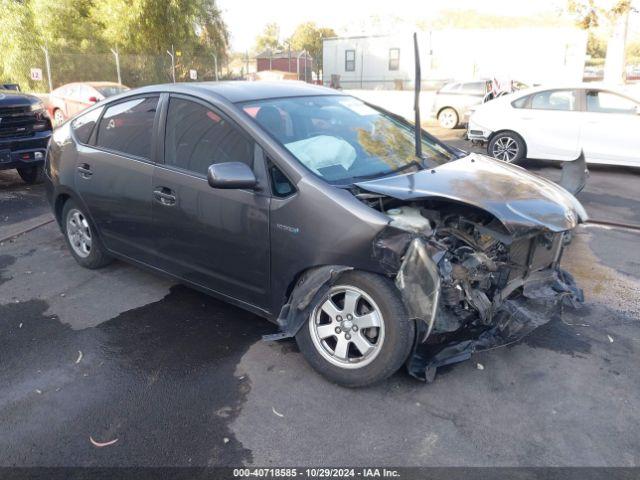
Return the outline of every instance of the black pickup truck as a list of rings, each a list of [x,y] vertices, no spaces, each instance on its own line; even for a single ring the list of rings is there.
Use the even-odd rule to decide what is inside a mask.
[[[11,169],[15,168],[26,183],[37,183],[43,179],[43,169],[47,146],[52,133],[52,124],[43,102],[37,97],[19,92],[15,90],[0,89],[0,170]]]

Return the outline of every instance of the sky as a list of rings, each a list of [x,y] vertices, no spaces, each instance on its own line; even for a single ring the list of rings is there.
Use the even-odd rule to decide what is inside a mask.
[[[334,28],[339,35],[350,34],[375,33],[361,31],[372,14],[382,18],[393,16],[414,21],[428,18],[436,15],[444,9],[481,10],[493,15],[522,16],[556,11],[566,4],[566,0],[383,0],[318,0],[312,1],[296,0],[216,0],[231,33],[231,46],[233,51],[245,51],[254,45],[256,37],[268,22],[277,22],[281,28],[281,40],[291,35],[298,24],[307,21],[315,21],[318,25]]]

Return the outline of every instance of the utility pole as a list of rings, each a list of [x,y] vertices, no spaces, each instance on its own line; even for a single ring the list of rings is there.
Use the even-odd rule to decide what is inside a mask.
[[[115,58],[117,71],[117,75],[118,83],[122,84],[121,74],[119,58],[119,53],[117,47],[115,48],[117,49],[110,49],[113,54]]]
[[[44,51],[46,65],[47,73],[49,88],[49,92],[53,91],[52,84],[50,62],[48,50],[45,45],[40,48]]]
[[[214,53],[214,62],[215,76],[215,80],[217,81],[219,80],[218,73],[218,64],[217,53]]]
[[[305,50],[302,50],[297,56],[297,79],[300,80],[300,73],[299,69],[300,65],[299,66],[300,61],[300,57],[305,53]],[[305,69],[306,67],[306,57],[305,59]],[[305,76],[306,78],[306,75]]]
[[[246,74],[249,75],[249,59],[248,50],[246,50],[245,55],[245,56]]]
[[[176,83],[175,70],[175,61],[174,56],[175,58],[174,50],[174,46],[172,43],[171,50],[172,51],[167,50],[167,54],[171,57],[171,59],[172,77],[173,83]]]

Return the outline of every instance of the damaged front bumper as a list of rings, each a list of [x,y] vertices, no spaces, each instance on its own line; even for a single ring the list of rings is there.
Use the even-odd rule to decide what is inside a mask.
[[[460,222],[467,225],[467,231],[440,226],[440,232],[412,232],[391,226],[381,232],[373,244],[373,254],[390,275],[395,274],[395,282],[411,319],[416,320],[416,341],[407,362],[408,371],[412,376],[428,382],[434,379],[437,368],[469,359],[473,353],[514,343],[562,313],[563,305],[578,306],[583,300],[583,295],[570,274],[559,267],[561,255],[571,231],[548,233],[535,232],[521,238],[515,238],[472,222]]]
[[[430,327],[424,322],[418,322],[418,332],[412,353],[407,362],[408,372],[416,378],[429,382],[433,381],[437,368],[469,359],[473,353],[511,344],[520,340],[541,326],[562,314],[563,305],[568,304],[574,306],[583,301],[582,291],[577,288],[570,274],[562,269],[550,269],[539,272],[524,280],[522,292],[505,300],[492,311],[492,321],[488,324],[473,324],[462,328],[451,335],[437,335],[429,336]],[[543,282],[539,282],[539,276],[545,277]]]

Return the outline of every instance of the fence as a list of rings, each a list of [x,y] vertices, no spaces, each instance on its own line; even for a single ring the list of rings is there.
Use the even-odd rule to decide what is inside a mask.
[[[135,54],[122,54],[114,50],[108,53],[53,53],[43,49],[26,52],[23,56],[26,60],[0,71],[0,80],[7,83],[19,83],[24,91],[45,92],[71,82],[96,81],[108,81],[119,82],[132,88],[146,85],[171,82],[208,81],[214,80],[243,78],[245,74],[256,69],[256,60],[245,57],[233,59],[219,59],[213,55],[190,55],[169,49],[165,55]]]

